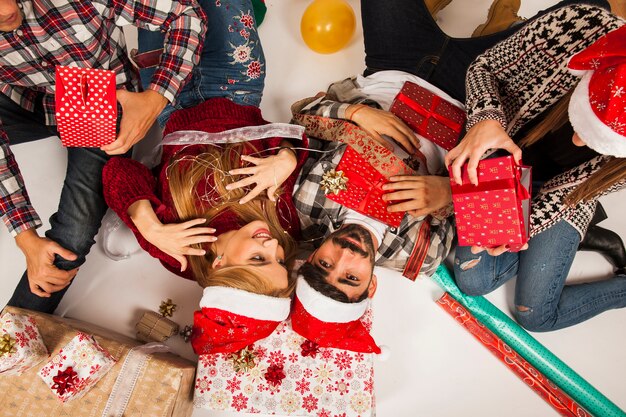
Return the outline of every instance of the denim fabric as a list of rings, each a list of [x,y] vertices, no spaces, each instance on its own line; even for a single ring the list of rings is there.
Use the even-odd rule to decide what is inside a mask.
[[[166,107],[157,119],[162,128],[174,110],[191,107],[213,97],[225,97],[240,105],[259,106],[264,88],[265,76],[265,59],[254,19],[253,9],[250,0],[230,0],[224,3],[206,0],[199,0],[200,4],[207,13],[208,19],[208,28],[199,65],[194,70],[191,77],[177,97],[174,104]],[[139,53],[155,50],[163,48],[163,34],[139,29]],[[140,71],[142,83],[145,89],[149,84],[155,68],[147,68]]]
[[[454,265],[455,278],[460,289],[468,295],[482,295],[490,292],[518,274],[515,293],[515,317],[522,326],[532,331],[551,331],[577,324],[609,309],[626,307],[626,275],[617,275],[610,279],[589,283],[564,285],[580,240],[578,232],[567,222],[562,221],[529,240],[529,249],[516,253],[505,253],[495,258],[484,252],[477,254],[472,254],[469,247],[457,247]],[[480,260],[474,267],[466,268],[466,263],[476,259]],[[524,306],[528,311],[520,311],[517,306]]]
[[[69,261],[57,256],[54,263],[57,268],[65,270],[73,269],[83,264],[96,235],[107,207],[102,194],[102,169],[109,156],[98,148],[67,148],[68,156],[66,175],[57,212],[50,217],[51,228],[44,234],[50,239],[79,256],[75,261]],[[22,143],[37,140],[57,134],[55,126],[45,126],[43,109],[40,102],[37,103],[35,112],[26,111],[6,97],[0,94],[0,117],[11,144]],[[67,289],[55,293],[49,298],[42,298],[32,293],[29,288],[27,272],[25,272],[7,305],[50,313],[54,311]]]
[[[475,38],[453,38],[443,32],[432,17],[422,0],[361,0],[361,9],[366,57],[365,61],[366,65],[365,76],[384,70],[401,70],[423,78],[460,101],[465,101],[465,75],[469,66],[478,55],[523,27],[524,23],[494,34]],[[583,3],[596,5],[609,9],[608,1],[600,0],[564,0],[554,6],[540,12],[529,21],[553,9],[572,4]]]

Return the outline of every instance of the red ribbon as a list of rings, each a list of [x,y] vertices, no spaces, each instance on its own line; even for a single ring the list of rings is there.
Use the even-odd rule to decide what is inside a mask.
[[[78,381],[77,374],[72,367],[68,367],[63,371],[59,370],[56,376],[53,377],[53,381],[54,383],[51,388],[54,390],[56,390],[59,395],[63,395],[67,392],[73,392]]]
[[[433,99],[430,104],[430,109],[426,109],[404,94],[401,91],[397,96],[397,100],[403,103],[419,114],[424,117],[419,130],[423,131],[427,130],[428,123],[431,118],[451,129],[457,132],[461,132],[462,125],[435,112],[435,111],[439,104],[443,101],[441,97],[433,94]]]
[[[364,212],[366,209],[373,192],[378,191],[383,191],[381,186],[385,184],[389,181],[386,178],[379,174],[372,182],[365,180],[359,173],[353,172],[345,172],[348,179],[347,187],[355,186],[365,190],[366,194],[355,209],[357,211]]]

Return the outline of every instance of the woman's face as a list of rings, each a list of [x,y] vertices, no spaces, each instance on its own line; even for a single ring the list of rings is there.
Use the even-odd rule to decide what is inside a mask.
[[[575,132],[572,137],[572,140],[573,144],[579,147],[587,146],[586,145],[586,143],[581,139],[579,135]]]
[[[278,243],[277,239],[271,236],[267,223],[260,221],[254,221],[237,230],[228,232],[218,236],[217,247],[217,253],[223,257],[214,261],[213,267],[218,268],[227,266],[248,265],[261,272],[275,288],[280,289],[288,288],[288,273],[285,263],[285,256],[284,249]]]

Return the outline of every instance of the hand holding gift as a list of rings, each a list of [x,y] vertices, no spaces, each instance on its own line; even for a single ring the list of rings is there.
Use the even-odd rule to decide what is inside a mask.
[[[459,246],[470,246],[491,248],[490,255],[498,255],[507,250],[520,250],[525,248],[528,237],[528,223],[530,211],[530,168],[517,165],[512,156],[481,160],[476,171],[479,179],[478,185],[470,184],[467,166],[462,169],[462,185],[456,184],[452,178],[450,179],[457,226],[458,242]]]
[[[474,185],[478,185],[479,178],[477,172],[477,167],[481,159],[486,152],[491,149],[503,149],[512,154],[514,159],[517,164],[521,163],[522,155],[522,151],[513,141],[508,135],[500,123],[494,120],[484,120],[473,126],[467,133],[459,145],[452,149],[445,157],[445,164],[449,167],[450,175],[457,184],[461,185],[463,181],[461,177],[461,168],[467,161],[467,170],[469,182]]]
[[[452,200],[449,178],[431,175],[427,176],[395,176],[390,178],[390,183],[383,185],[383,190],[390,191],[383,195],[383,200],[388,201],[402,201],[388,206],[388,212],[406,212],[415,217],[425,216],[434,212],[450,204]]]
[[[142,140],[155,121],[157,117],[167,104],[168,100],[162,95],[152,90],[136,93],[123,90],[117,90],[117,101],[119,101],[122,107],[123,113],[121,121],[119,134],[114,142],[101,147],[101,149],[110,155],[120,155],[126,153],[133,145]]]
[[[412,154],[420,147],[419,140],[410,128],[400,119],[390,112],[374,108],[361,104],[350,105],[346,111],[346,117],[368,133],[375,140],[380,144],[393,152],[391,145],[380,135],[385,135],[390,137],[400,144],[409,154]]]

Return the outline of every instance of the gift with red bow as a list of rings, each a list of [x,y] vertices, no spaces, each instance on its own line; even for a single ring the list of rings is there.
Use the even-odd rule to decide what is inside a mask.
[[[519,250],[529,239],[528,230],[530,207],[531,167],[517,165],[512,156],[506,156],[481,160],[477,168],[478,178],[478,185],[470,184],[467,172],[467,165],[462,166],[462,185],[457,184],[451,177],[451,187],[457,228],[458,242],[459,246],[473,246],[494,247],[505,245],[512,251]]]
[[[98,344],[94,337],[82,332],[77,332],[76,336],[66,345],[40,370],[38,374],[50,388],[56,397],[64,402],[81,397],[107,373],[117,361],[108,352]]]
[[[325,192],[326,197],[366,216],[373,218],[393,227],[399,227],[405,212],[399,212],[391,213],[387,211],[389,203],[381,198],[385,192],[381,187],[390,181],[366,161],[364,157],[348,145],[337,167],[325,173],[322,180],[321,185]]]
[[[116,138],[117,107],[116,94],[116,79],[114,71],[72,67],[57,66],[56,71],[56,89],[55,96],[57,128],[63,145],[67,147],[99,147],[113,142]]]
[[[0,319],[0,375],[6,375],[21,374],[42,361],[47,357],[48,352],[33,317],[7,312]]]
[[[395,98],[389,111],[397,116],[417,133],[448,151],[455,147],[466,120],[465,110],[423,87],[411,82],[407,81]]]

